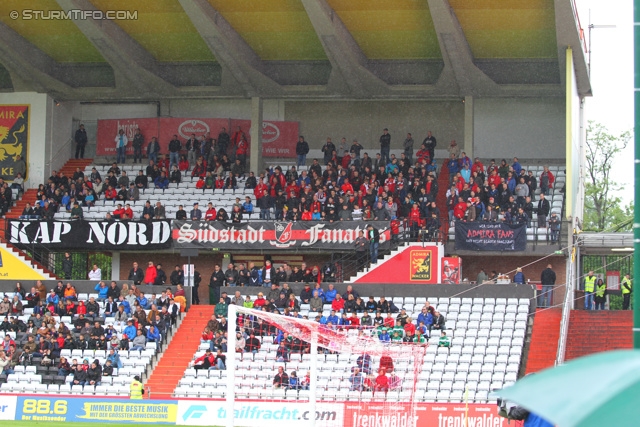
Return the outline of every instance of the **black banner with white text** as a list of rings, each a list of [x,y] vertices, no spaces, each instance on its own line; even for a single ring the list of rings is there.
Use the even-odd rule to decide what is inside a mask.
[[[243,249],[292,249],[355,250],[355,241],[358,237],[360,231],[367,233],[366,225],[370,224],[379,231],[380,237],[379,250],[388,249],[390,244],[390,235],[389,222],[381,221],[372,221],[365,223],[364,221],[328,222],[304,221],[297,222],[279,221],[255,221],[235,224],[216,221],[173,221],[172,235],[175,248],[216,248],[224,250]]]
[[[151,250],[166,249],[171,247],[171,221],[167,220],[147,221],[86,221],[82,220],[62,221],[9,220],[6,237],[9,242],[19,247],[29,246],[33,244],[42,245],[50,249],[70,250],[74,249],[95,250]]]
[[[455,250],[462,250],[485,251],[525,251],[527,242],[525,225],[511,225],[503,223],[491,222],[468,222],[458,221],[455,225]]]

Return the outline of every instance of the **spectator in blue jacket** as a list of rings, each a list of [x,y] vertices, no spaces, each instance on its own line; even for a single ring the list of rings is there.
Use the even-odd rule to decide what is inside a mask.
[[[334,325],[338,325],[340,320],[338,316],[336,314],[335,310],[331,310],[331,314],[327,317],[327,323],[330,322]]]
[[[143,307],[143,309],[150,309],[150,304],[147,298],[141,293],[137,300],[141,307]]]
[[[253,212],[254,207],[252,203],[251,198],[248,196],[246,196],[245,201],[242,206],[242,212],[246,214],[251,215]]]
[[[332,303],[335,298],[337,294],[337,290],[334,289],[334,285],[333,284],[329,284],[329,286],[328,290],[323,293],[323,297],[325,302],[328,303]]]
[[[136,329],[134,325],[132,320],[127,320],[127,325],[123,331],[123,333],[127,335],[127,336],[131,341],[136,335]]]
[[[123,363],[121,360],[117,351],[113,349],[111,349],[107,358],[107,361],[111,361],[112,365],[113,366],[119,369],[123,368]]]
[[[159,342],[161,338],[159,331],[153,326],[154,325],[150,326],[147,332],[146,337],[148,342]]]
[[[454,156],[456,155],[452,154],[450,159],[447,164],[449,170],[450,182],[454,176],[458,173],[459,169],[459,164],[458,159]]]
[[[108,297],[108,291],[109,289],[107,285],[102,281],[101,281],[95,286],[94,290],[99,293],[98,294],[98,300],[106,300]]]
[[[164,189],[168,188],[169,183],[169,179],[166,176],[165,172],[162,172],[161,175],[155,178],[154,183],[155,187],[159,189]]]
[[[419,326],[421,322],[424,323],[425,326],[429,327],[433,322],[433,317],[429,310],[425,307],[423,307],[420,313],[417,318],[416,325]]]
[[[131,315],[131,307],[128,301],[123,298],[125,297],[120,296],[118,307],[119,306],[121,305],[124,306],[124,310],[127,315]]]
[[[59,301],[59,297],[58,296],[52,288],[46,299],[46,302],[47,304],[52,303],[55,305],[57,305]]]

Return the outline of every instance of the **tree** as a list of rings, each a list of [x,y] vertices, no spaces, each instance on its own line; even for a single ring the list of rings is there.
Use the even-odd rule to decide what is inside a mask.
[[[586,134],[585,209],[583,228],[586,231],[631,231],[633,220],[633,204],[624,206],[620,197],[615,194],[622,189],[622,186],[610,178],[614,160],[627,146],[631,138],[631,134],[628,130],[618,135],[612,135],[604,125],[589,120]]]

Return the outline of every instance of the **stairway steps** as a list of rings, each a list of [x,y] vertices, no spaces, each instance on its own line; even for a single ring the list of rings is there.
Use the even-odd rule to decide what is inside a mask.
[[[436,205],[440,212],[441,228],[443,235],[443,242],[446,242],[448,238],[448,231],[449,227],[448,212],[446,201],[446,193],[449,188],[449,172],[447,164],[448,158],[443,160],[437,179],[438,187],[438,192],[436,196]]]
[[[527,357],[526,370],[526,374],[536,372],[546,368],[554,366],[556,359],[562,313],[562,309],[538,309],[534,316],[533,329],[530,346]]]
[[[597,311],[571,310],[570,317],[565,360],[569,360],[595,353],[618,349],[629,349],[633,347],[633,337],[632,333],[633,323],[633,315],[631,311]]]
[[[150,388],[152,398],[166,399],[171,397],[192,357],[199,347],[201,332],[213,313],[213,308],[210,306],[203,305],[201,306],[192,306],[183,319],[178,329],[174,334],[169,346],[165,350],[162,357],[154,369],[149,379],[145,385]]]

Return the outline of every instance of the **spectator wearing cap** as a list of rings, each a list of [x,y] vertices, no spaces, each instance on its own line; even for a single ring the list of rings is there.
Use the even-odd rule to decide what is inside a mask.
[[[196,220],[198,221],[202,219],[202,213],[200,209],[198,207],[198,203],[194,203],[193,205],[193,209],[191,211],[189,215],[190,219],[195,221]]]

